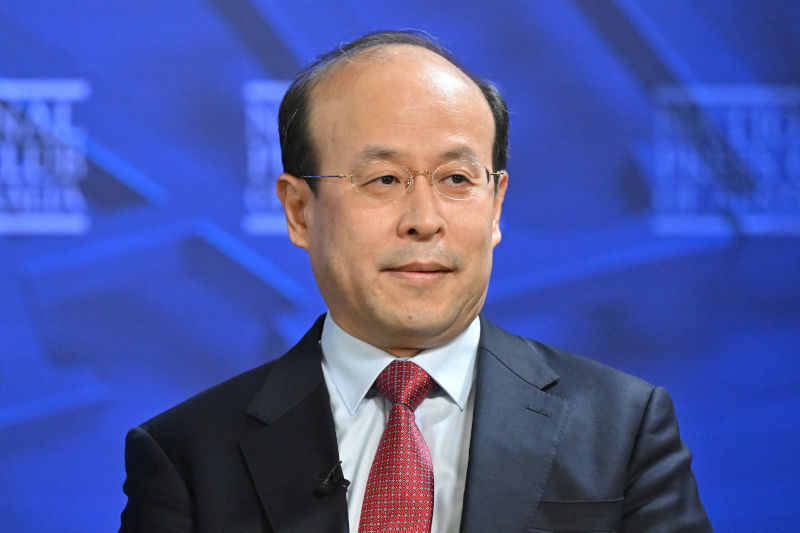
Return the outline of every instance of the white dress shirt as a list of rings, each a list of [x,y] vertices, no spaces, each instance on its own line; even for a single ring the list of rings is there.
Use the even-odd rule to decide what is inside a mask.
[[[480,333],[480,323],[477,317],[460,335],[444,346],[423,351],[411,359],[437,382],[431,393],[415,411],[415,419],[431,453],[434,475],[434,504],[431,533],[457,533],[460,526],[469,450],[474,400],[475,363]],[[325,320],[320,343],[323,351],[322,369],[329,393],[343,473],[351,483],[347,491],[349,528],[351,533],[357,533],[363,499],[370,468],[392,406],[373,387],[376,378],[385,367],[397,358],[350,335],[336,325],[328,313]]]

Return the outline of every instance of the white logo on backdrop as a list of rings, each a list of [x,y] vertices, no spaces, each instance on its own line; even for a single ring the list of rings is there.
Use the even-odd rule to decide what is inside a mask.
[[[79,186],[87,171],[85,152],[85,132],[72,124],[72,105],[87,98],[90,93],[89,84],[82,80],[39,79],[35,80],[0,79],[0,234],[79,234],[88,231],[90,224],[86,202]]]
[[[282,169],[277,120],[279,104],[289,85],[289,81],[256,80],[246,83],[243,88],[246,122],[247,161],[247,183],[244,194],[244,201],[246,212],[242,222],[243,230],[252,234],[284,234],[286,230],[285,218],[279,201],[275,192],[275,182]]]

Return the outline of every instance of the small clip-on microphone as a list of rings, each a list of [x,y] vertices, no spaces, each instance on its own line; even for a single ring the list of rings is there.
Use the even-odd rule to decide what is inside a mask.
[[[326,475],[320,474],[316,477],[318,482],[314,489],[314,494],[318,496],[323,496],[329,493],[332,487],[343,487],[346,491],[350,484],[349,480],[345,479],[341,467],[341,461],[339,461]]]

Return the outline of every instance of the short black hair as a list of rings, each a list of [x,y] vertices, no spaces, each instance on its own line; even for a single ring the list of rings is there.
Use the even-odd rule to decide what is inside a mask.
[[[308,67],[295,78],[282,99],[279,110],[278,121],[283,171],[296,176],[319,174],[319,160],[309,132],[310,94],[314,87],[334,65],[371,48],[402,44],[422,47],[435,53],[450,62],[477,84],[488,102],[494,119],[495,127],[492,160],[493,171],[505,170],[508,156],[508,133],[509,125],[508,112],[504,99],[493,84],[468,72],[456,59],[451,52],[434,40],[430,35],[420,31],[375,31],[367,34],[317,57]],[[316,192],[316,180],[308,180],[310,187]]]

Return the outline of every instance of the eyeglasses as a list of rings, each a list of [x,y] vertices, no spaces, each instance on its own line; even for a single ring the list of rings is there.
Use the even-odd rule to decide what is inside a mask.
[[[325,178],[342,179],[349,178],[354,189],[363,196],[380,201],[388,201],[397,199],[413,189],[415,176],[425,173],[436,193],[453,200],[466,200],[481,197],[493,188],[491,177],[497,179],[504,171],[491,172],[487,167],[475,161],[463,160],[452,161],[444,164],[432,171],[420,170],[411,170],[395,163],[381,160],[374,160],[361,164],[349,174],[321,175],[305,175],[300,177],[310,179],[321,179]]]

